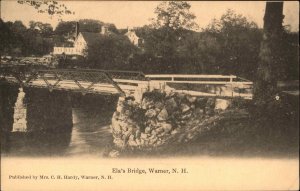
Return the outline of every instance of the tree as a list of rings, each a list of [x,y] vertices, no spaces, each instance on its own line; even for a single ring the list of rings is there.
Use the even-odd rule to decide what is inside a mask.
[[[225,14],[223,14],[219,20],[215,19],[210,24],[203,32],[203,46],[206,46],[202,48],[203,56],[211,55],[211,60],[206,60],[207,64],[212,64],[206,68],[213,68],[215,73],[230,74],[240,75],[249,79],[253,80],[255,77],[258,60],[259,49],[262,36],[261,30],[257,27],[256,23],[247,20],[247,18],[242,15],[238,14],[231,10],[227,10]]]
[[[0,18],[0,42],[1,40],[0,47],[0,51],[1,55],[5,54],[6,53],[11,49],[13,37],[13,33],[12,33],[10,28],[7,23],[3,22],[2,18],[1,20]]]
[[[152,24],[141,28],[136,32],[141,34],[141,35],[145,41],[144,47],[145,53],[145,59],[154,58],[160,64],[160,68],[164,69],[168,72],[179,72],[178,63],[180,63],[179,59],[178,52],[179,41],[185,36],[186,32],[197,27],[197,25],[194,20],[195,16],[190,11],[190,4],[186,2],[182,1],[170,1],[166,2],[162,2],[156,7],[155,11],[156,17],[152,19]],[[141,58],[144,56],[138,56]]]
[[[75,13],[70,10],[69,10],[67,6],[56,1],[52,1],[36,0],[18,0],[17,2],[20,4],[28,5],[35,8],[38,12],[39,13],[45,13],[51,15],[51,16],[54,15],[62,16],[63,15],[73,14]]]
[[[155,10],[156,17],[153,21],[152,25],[157,30],[152,30],[148,34],[149,39],[145,41],[149,43],[146,47],[150,48],[150,50],[155,52],[155,54],[164,57],[172,57],[175,53],[178,43],[177,45],[178,40],[184,36],[185,29],[196,29],[197,25],[194,20],[196,16],[190,12],[190,4],[186,2],[182,1],[164,1],[157,6]]]
[[[129,39],[122,35],[113,34],[106,36],[102,36],[96,41],[88,46],[87,53],[87,65],[92,68],[122,70],[129,69],[128,62],[129,59],[136,50],[136,47],[130,43]]]
[[[35,31],[44,37],[48,38],[52,36],[53,32],[53,27],[48,23],[44,23],[40,22],[30,21],[29,24],[29,29]]]
[[[201,73],[205,74],[210,73],[216,74],[217,68],[215,68],[217,60],[220,50],[220,45],[214,37],[205,33],[188,32],[184,37],[185,38],[180,39],[180,43],[178,49],[178,53],[180,57],[184,60],[184,63],[180,69],[180,71],[188,73],[197,73],[197,74]]]
[[[155,19],[153,19],[153,25],[157,28],[164,27],[171,28],[175,30],[181,28],[192,29],[198,26],[197,25],[194,21],[195,17],[195,15],[189,11],[191,6],[189,3],[182,1],[164,1],[157,6],[155,10],[155,14],[157,15]]]
[[[283,80],[298,80],[299,78],[299,32],[291,32],[287,30],[285,30],[283,36],[283,42],[282,53],[284,65],[284,74],[286,75],[282,75],[280,79]]]
[[[101,27],[104,25],[106,25],[108,27],[109,31],[113,32],[117,34],[119,33],[115,25],[113,24],[105,23],[101,21],[92,19],[79,19],[81,20],[77,21],[79,24],[79,31],[82,32],[89,32],[98,33],[101,31]],[[71,38],[71,37],[75,37],[76,23],[76,21],[60,21],[55,29],[55,35],[64,36],[65,39],[67,40]]]
[[[27,30],[26,26],[21,22],[23,21],[18,21],[18,20],[14,22],[11,27],[12,32],[16,34],[20,34],[26,31]]]
[[[257,105],[263,108],[268,108],[268,106],[274,102],[274,96],[277,92],[277,82],[283,74],[283,63],[281,51],[282,51],[283,28],[282,24],[284,16],[283,15],[283,2],[267,2],[266,7],[264,19],[263,38],[261,45],[259,57],[259,65],[257,73],[257,78],[254,89],[254,97]]]
[[[290,35],[284,29],[282,25],[284,16],[283,13],[283,2],[267,2],[264,16],[263,39],[261,43],[259,58],[259,66],[257,72],[257,78],[254,84],[254,96],[255,110],[251,111],[252,115],[255,119],[256,124],[258,124],[260,134],[264,134],[268,136],[265,140],[271,139],[275,137],[276,142],[282,140],[286,141],[280,144],[281,147],[283,144],[290,145],[298,145],[299,141],[299,96],[293,96],[287,93],[283,93],[277,86],[278,81],[287,79],[287,75],[291,75],[287,72],[286,67],[293,66],[292,63],[295,58],[298,59],[299,44],[295,46],[290,44],[291,42],[287,37]],[[297,38],[291,41],[296,44],[298,44]],[[298,74],[297,81],[299,78],[299,69],[298,70]],[[287,51],[291,49],[293,53]],[[299,63],[295,68],[299,68]],[[262,128],[263,133],[260,132]]]
[[[55,37],[55,42],[58,43],[62,43],[67,40],[73,38],[71,37],[75,38],[76,21],[62,21],[61,22],[60,21],[54,31]]]

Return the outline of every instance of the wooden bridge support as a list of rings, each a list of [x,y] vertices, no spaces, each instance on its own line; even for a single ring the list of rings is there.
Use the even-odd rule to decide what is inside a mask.
[[[72,109],[71,100],[67,92],[55,91],[49,92],[49,90],[45,89],[29,88],[25,88],[26,95],[25,99],[27,106],[27,132],[54,132],[67,133],[72,131]]]

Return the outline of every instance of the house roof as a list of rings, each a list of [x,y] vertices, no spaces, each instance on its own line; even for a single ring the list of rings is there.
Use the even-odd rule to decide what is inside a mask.
[[[100,33],[86,32],[80,32],[82,35],[87,44],[91,44],[95,42],[96,42],[102,38],[102,35]]]
[[[127,31],[124,35],[126,36],[133,35],[134,35],[139,38],[142,38],[140,36],[136,34],[136,31],[132,30]]]
[[[56,41],[55,46],[62,47],[72,47],[73,46],[73,42],[65,41],[67,42],[57,42]]]

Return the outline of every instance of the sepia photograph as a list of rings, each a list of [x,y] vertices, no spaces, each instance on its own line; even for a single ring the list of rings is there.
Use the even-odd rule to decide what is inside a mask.
[[[0,105],[1,153],[1,191],[102,190],[299,190],[299,1],[112,1],[68,0],[0,0]]]

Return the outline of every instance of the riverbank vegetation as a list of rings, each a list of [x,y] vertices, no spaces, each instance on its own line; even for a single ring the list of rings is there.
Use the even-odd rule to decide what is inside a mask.
[[[228,10],[219,18],[213,19],[207,27],[200,29],[194,21],[195,16],[190,11],[190,4],[183,2],[169,2],[169,4],[162,4],[157,7],[155,11],[156,17],[152,19],[152,24],[135,28],[134,31],[144,42],[140,47],[135,47],[124,34],[128,30],[124,29],[117,29],[113,24],[105,23],[101,21],[90,19],[85,19],[79,20],[80,32],[99,32],[102,25],[108,25],[111,36],[103,37],[102,40],[88,47],[88,56],[85,58],[79,58],[75,59],[71,56],[63,58],[59,57],[60,63],[60,67],[79,67],[99,69],[130,70],[138,70],[147,73],[181,73],[214,74],[234,74],[252,80],[256,79],[260,48],[263,36],[263,30],[250,20],[244,16],[232,10]],[[8,55],[23,56],[36,55],[38,56],[48,54],[53,51],[53,46],[71,46],[74,39],[76,21],[61,21],[54,30],[50,24],[32,21],[27,28],[21,21],[9,22],[5,22],[1,20],[0,24],[1,33],[0,37],[1,41],[0,49],[2,55]],[[289,79],[296,79],[299,73],[298,58],[298,32],[292,32],[288,30],[288,26],[286,26],[283,32],[281,48],[282,50],[281,54],[285,72],[287,75],[282,75],[282,80]],[[173,11],[171,15],[168,12]]]

